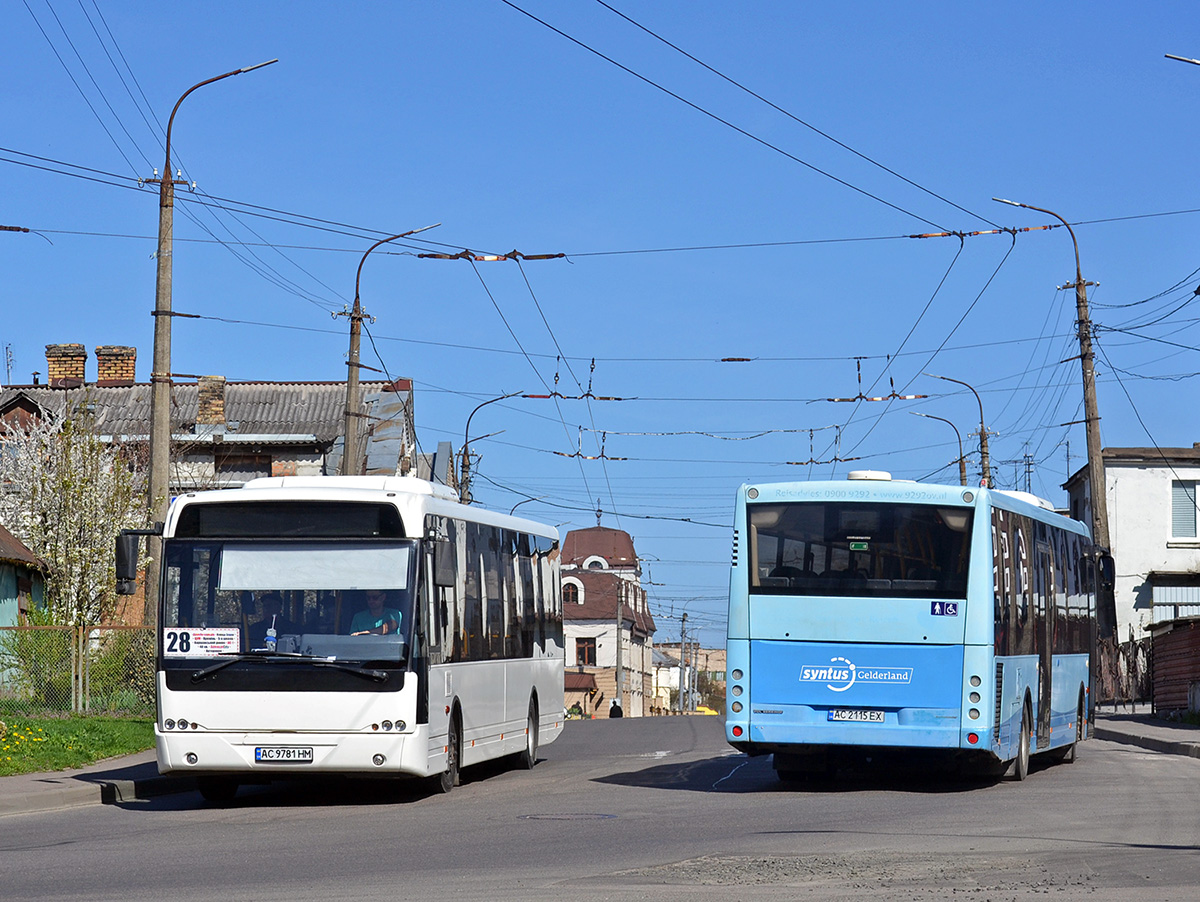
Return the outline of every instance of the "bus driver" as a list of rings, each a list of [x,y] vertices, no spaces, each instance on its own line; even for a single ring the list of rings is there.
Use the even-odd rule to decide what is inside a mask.
[[[402,615],[396,608],[384,606],[388,599],[385,590],[368,590],[366,593],[367,609],[356,613],[351,622],[351,636],[374,634],[385,635],[398,631]]]

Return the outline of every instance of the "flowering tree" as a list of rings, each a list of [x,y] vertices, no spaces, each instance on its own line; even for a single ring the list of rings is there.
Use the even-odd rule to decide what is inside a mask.
[[[145,479],[139,457],[120,444],[102,440],[97,423],[84,402],[64,405],[58,412],[49,411],[26,427],[0,425],[0,522],[47,564],[46,599],[49,622],[81,626],[102,623],[111,616],[119,599],[115,591],[115,539],[120,530],[146,524]]]

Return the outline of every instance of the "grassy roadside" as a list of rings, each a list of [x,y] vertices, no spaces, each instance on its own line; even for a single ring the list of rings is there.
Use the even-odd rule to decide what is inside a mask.
[[[153,720],[97,717],[36,718],[11,716],[3,719],[4,726],[0,728],[0,776],[27,773],[48,772],[81,767],[102,759],[138,752],[152,747],[154,743]]]

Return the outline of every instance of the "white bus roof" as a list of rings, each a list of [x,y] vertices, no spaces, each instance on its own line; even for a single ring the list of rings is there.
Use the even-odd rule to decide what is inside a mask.
[[[450,487],[442,484],[407,476],[307,476],[303,477],[264,477],[253,479],[243,485],[242,489],[268,489],[273,488],[307,490],[360,490],[398,492],[427,495],[458,501],[458,493]]]

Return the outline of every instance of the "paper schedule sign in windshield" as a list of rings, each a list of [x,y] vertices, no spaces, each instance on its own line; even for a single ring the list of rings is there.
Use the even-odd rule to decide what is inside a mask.
[[[165,657],[217,657],[223,654],[239,652],[240,648],[240,630],[236,628],[171,628],[163,630],[163,653]]]

